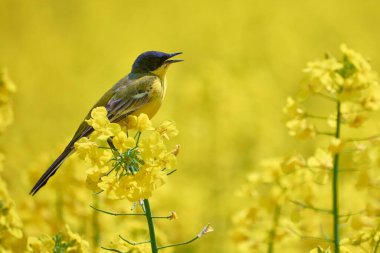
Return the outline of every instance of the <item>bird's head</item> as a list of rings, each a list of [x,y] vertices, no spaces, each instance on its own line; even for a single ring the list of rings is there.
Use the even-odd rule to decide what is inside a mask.
[[[151,73],[156,75],[160,77],[160,78],[164,78],[166,72],[169,65],[173,63],[180,62],[184,60],[176,60],[170,59],[173,57],[177,55],[181,54],[181,52],[169,54],[167,53],[156,51],[147,51],[138,56],[134,63],[132,67],[132,73]]]

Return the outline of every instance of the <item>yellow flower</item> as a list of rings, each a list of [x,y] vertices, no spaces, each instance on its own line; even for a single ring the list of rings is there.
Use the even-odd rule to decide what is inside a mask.
[[[133,130],[137,129],[138,123],[138,121],[137,116],[133,115],[128,115],[126,121],[126,125],[128,130]]]
[[[1,70],[0,71],[0,133],[4,131],[13,121],[13,111],[11,105],[11,95],[16,91],[16,87],[9,77],[7,72],[5,69]]]
[[[90,168],[86,171],[87,176],[86,181],[86,187],[94,192],[100,192],[101,190],[101,188],[99,188],[98,184],[100,180],[110,169],[109,167],[103,167],[103,169],[99,169],[99,168],[95,166]]]
[[[141,170],[134,175],[133,176],[123,177],[120,180],[120,186],[125,192],[125,194],[130,201],[134,202],[151,197],[154,190],[161,186],[165,183],[167,175],[161,168],[157,167],[148,167],[144,166]]]
[[[5,243],[6,241],[10,241],[13,239],[19,239],[23,237],[22,228],[22,224],[21,220],[17,214],[16,211],[15,205],[13,201],[9,195],[5,184],[0,176],[0,241]]]
[[[360,104],[352,102],[343,102],[341,105],[341,119],[342,123],[348,124],[350,127],[357,128],[361,126],[367,119],[362,113],[364,110],[362,106]]]
[[[114,136],[121,131],[121,129],[120,125],[115,123],[111,123],[107,117],[107,111],[105,107],[96,107],[98,108],[94,108],[91,112],[91,118],[85,121],[94,128],[94,132],[90,135],[90,139],[98,138],[102,140],[106,140],[109,137]]]
[[[55,242],[54,242],[53,238],[51,238],[47,236],[41,236],[40,238],[34,237],[28,237],[27,246],[27,252],[40,253],[50,253],[54,251]]]
[[[92,156],[89,154],[95,153],[97,150],[98,146],[95,142],[91,141],[86,137],[83,137],[77,141],[74,145],[74,146],[79,157],[80,158],[84,160],[85,159],[89,156]]]
[[[127,137],[127,135],[125,132],[121,131],[114,137],[112,141],[114,145],[120,152],[124,152],[136,146],[136,142],[134,138],[130,137]]]
[[[330,141],[328,148],[329,152],[333,153],[331,154],[336,154],[340,152],[344,147],[345,143],[340,139],[336,138],[332,138]]]
[[[360,54],[349,48],[343,43],[340,48],[342,53],[344,56],[343,60],[345,67],[350,69],[348,73],[342,75],[345,76],[345,80],[342,86],[345,91],[350,91],[364,89],[368,88],[370,86],[378,86],[377,74],[372,70],[371,66],[367,60]],[[352,67],[349,66],[352,65]]]
[[[351,93],[355,91],[363,90],[373,86],[378,86],[378,77],[371,67],[367,60],[363,58],[360,54],[350,49],[345,45],[341,45],[340,49],[343,55],[342,60],[339,60],[334,57],[329,57],[323,60],[319,60],[308,63],[304,71],[308,76],[306,81],[308,86],[311,91],[316,93],[326,91],[333,94]]]
[[[139,183],[136,179],[135,176],[128,176],[130,175],[122,177],[119,181],[119,187],[117,190],[117,195],[119,199],[123,199],[126,198],[132,202],[137,202],[141,200],[145,197],[143,190],[139,187]]]
[[[176,165],[179,146],[169,152],[163,140],[175,136],[178,132],[172,122],[168,121],[163,122],[157,129],[157,131],[149,131],[154,129],[147,115],[141,113],[138,117],[134,116],[128,116],[126,124],[129,130],[134,129],[142,134],[136,134],[134,138],[130,137],[124,132],[120,130],[115,131],[109,130],[111,124],[106,117],[106,112],[104,108],[95,108],[91,114],[92,118],[89,120],[89,124],[93,126],[95,130],[103,134],[93,134],[88,138],[84,137],[75,143],[75,147],[80,158],[89,161],[92,167],[87,172],[87,186],[95,192],[104,191],[108,199],[121,199],[126,198],[133,202],[150,197],[155,189],[166,183],[167,173],[172,172]],[[113,150],[103,136],[113,137],[112,141],[116,150]],[[113,129],[120,129],[120,125]]]
[[[154,132],[142,140],[140,145],[141,155],[143,159],[146,163],[154,163],[158,160],[161,155],[167,151],[164,143],[162,138],[159,133],[155,132]]]
[[[67,224],[64,230],[51,238],[47,236],[42,236],[41,238],[31,237],[28,238],[27,248],[27,252],[38,253],[48,253],[55,252],[78,253],[85,253],[89,252],[89,243],[81,238],[78,234],[72,232]]]
[[[91,140],[86,137],[83,137],[75,143],[74,146],[78,155],[81,159],[89,161],[92,165],[100,167],[102,167],[110,161],[112,157],[112,152],[108,149],[104,148],[100,148],[98,144],[94,141]],[[99,136],[99,138],[103,138],[101,137]]]
[[[362,99],[361,104],[363,107],[365,109],[369,111],[376,111],[380,109],[380,90],[377,86],[376,90],[375,88],[373,88],[369,90],[367,95]]]
[[[284,158],[281,164],[281,168],[284,173],[290,173],[294,171],[303,167],[305,167],[306,163],[304,158],[299,154],[294,154]]]
[[[339,85],[343,82],[343,78],[336,72],[344,66],[335,58],[327,58],[329,59],[320,60],[308,63],[306,68],[304,70],[308,75],[307,85],[311,91],[317,93],[325,90],[331,93],[336,93],[339,89]]]
[[[312,168],[331,169],[333,166],[333,159],[331,153],[328,152],[324,149],[318,148],[316,151],[315,155],[311,157],[307,160],[307,165]]]
[[[140,114],[138,117],[137,130],[141,132],[147,130],[152,130],[154,129],[151,122],[149,118],[146,114]]]
[[[100,181],[97,185],[98,187],[106,192],[107,196],[107,198],[112,199],[119,199],[120,197],[118,193],[119,183],[119,182],[118,178],[113,175],[106,175],[108,176],[103,176]]]
[[[171,220],[177,220],[178,218],[178,216],[176,212],[172,211],[169,213],[168,219]]]
[[[295,101],[292,97],[288,97],[286,103],[286,104],[283,109],[283,113],[290,119],[300,119],[304,117],[306,115],[304,111],[299,107],[299,103]]]
[[[304,119],[298,120],[300,119],[293,119],[295,120],[290,120],[286,122],[286,126],[288,129],[288,131],[289,135],[299,137],[297,138],[305,139],[314,137],[316,135],[316,131],[314,125],[313,125],[306,120],[308,119]]]
[[[147,130],[154,130],[154,129],[150,120],[148,116],[147,115],[142,113],[138,116],[133,115],[129,115],[127,118],[127,126],[128,130],[136,130],[141,132]]]
[[[169,139],[178,135],[178,131],[176,127],[174,122],[170,121],[163,121],[156,129],[156,131],[165,139],[169,140]]]
[[[330,178],[330,172],[325,170],[321,170],[316,173],[315,174],[314,178],[314,182],[321,185],[324,185],[328,183]]]
[[[11,92],[12,93],[16,92],[16,87],[14,83],[10,78],[6,69],[2,69],[0,72],[0,102],[3,103],[7,103],[9,100]]]

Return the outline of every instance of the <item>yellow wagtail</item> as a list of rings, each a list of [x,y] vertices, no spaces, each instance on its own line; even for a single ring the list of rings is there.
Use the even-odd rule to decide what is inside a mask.
[[[153,117],[161,106],[166,90],[166,79],[165,77],[168,67],[173,63],[179,62],[183,60],[174,60],[170,58],[182,53],[175,53],[171,54],[155,51],[147,51],[138,56],[133,65],[131,72],[114,85],[111,89],[106,92],[92,108],[103,106],[107,109],[108,114],[107,117],[112,122],[118,122],[123,120],[129,115],[134,115],[138,116],[141,112],[147,114],[149,118]],[[52,177],[68,156],[74,152],[74,143],[83,137],[87,136],[93,132],[93,128],[87,124],[85,120],[90,118],[91,109],[84,121],[80,125],[74,136],[62,153],[53,163],[40,178],[29,194],[35,195],[39,189],[45,185],[51,176]]]

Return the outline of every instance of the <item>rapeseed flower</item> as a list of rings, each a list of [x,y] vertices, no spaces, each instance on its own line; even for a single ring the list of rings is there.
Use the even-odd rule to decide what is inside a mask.
[[[38,238],[36,237],[29,237],[27,244],[27,252],[36,253],[47,253],[56,252],[79,253],[85,253],[89,252],[89,243],[83,239],[77,234],[72,232],[70,228],[66,225],[64,230],[52,237],[48,236],[42,236]]]
[[[127,199],[134,202],[151,197],[154,190],[165,184],[168,173],[174,170],[176,166],[176,152],[168,150],[165,141],[177,135],[178,131],[173,123],[169,121],[165,121],[155,129],[146,114],[142,114],[135,116],[131,115],[126,118],[125,123],[127,131],[123,131],[121,125],[109,122],[105,108],[100,107],[94,109],[91,113],[91,119],[86,121],[96,130],[89,137],[85,137],[76,142],[75,146],[80,158],[87,160],[90,165],[88,170],[87,181],[89,188],[97,192],[104,191],[109,199]]]
[[[8,192],[5,183],[0,176],[0,252],[6,252],[11,249],[12,245],[15,244],[23,237],[22,224],[21,220],[16,211],[15,203],[11,198]]]
[[[283,110],[286,125],[289,135],[304,139],[318,140],[318,144],[309,155],[295,152],[287,156],[267,162],[262,170],[255,171],[249,175],[249,183],[241,188],[242,195],[250,198],[250,205],[238,213],[233,220],[235,227],[233,236],[239,252],[270,252],[285,251],[287,244],[291,252],[308,249],[310,253],[351,252],[375,252],[380,246],[379,218],[380,210],[379,197],[380,178],[378,171],[380,164],[379,132],[368,136],[368,131],[364,128],[371,119],[371,113],[380,109],[380,89],[377,75],[372,69],[367,59],[343,44],[340,49],[342,56],[338,58],[328,55],[325,59],[309,62],[304,70],[306,75],[302,90],[296,98],[288,97]],[[329,105],[322,109],[333,109],[326,114],[326,110],[315,111],[319,107],[309,105],[318,103],[318,99]],[[309,153],[311,149],[305,148],[302,152]],[[345,203],[342,199],[347,199],[350,203]],[[318,245],[321,240],[326,242]],[[334,251],[329,248],[334,247]]]
[[[10,78],[6,69],[1,69],[0,72],[0,133],[4,131],[6,127],[8,127],[13,121],[13,112],[11,104],[12,104],[12,94],[16,92],[16,87],[12,80]]]

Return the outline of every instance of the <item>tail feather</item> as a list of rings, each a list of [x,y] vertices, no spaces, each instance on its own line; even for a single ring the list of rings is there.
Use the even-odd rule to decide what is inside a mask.
[[[74,151],[73,146],[69,144],[63,152],[53,163],[46,171],[41,177],[30,192],[31,195],[35,195],[38,191],[41,188],[46,184],[50,177],[52,177],[56,172],[68,156]]]

